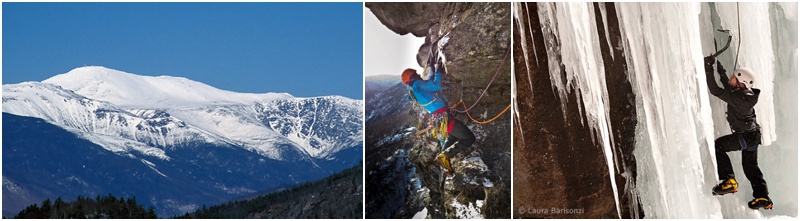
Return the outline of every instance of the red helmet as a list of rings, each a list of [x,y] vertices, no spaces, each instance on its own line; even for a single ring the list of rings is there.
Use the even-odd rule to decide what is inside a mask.
[[[404,84],[408,84],[412,78],[413,75],[417,75],[416,70],[409,68],[405,70],[404,70],[402,74],[401,73],[402,80]]]

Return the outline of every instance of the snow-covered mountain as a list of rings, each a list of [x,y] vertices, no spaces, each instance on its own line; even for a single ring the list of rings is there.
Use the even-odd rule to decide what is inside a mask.
[[[300,182],[338,171],[358,164],[361,158],[363,132],[362,127],[363,101],[336,96],[297,98],[285,93],[268,93],[262,94],[240,93],[221,90],[202,83],[183,78],[166,76],[154,77],[137,75],[101,67],[82,67],[40,82],[28,82],[3,86],[3,112],[14,115],[41,119],[120,156],[128,158],[164,162],[196,161],[195,156],[177,153],[200,146],[207,147],[224,147],[256,154],[261,158],[287,165],[296,165],[297,170],[316,170],[314,177],[302,177],[306,172],[288,173],[296,175],[291,181]],[[253,190],[270,188],[274,184],[257,185],[246,187]],[[4,143],[4,161],[9,154]],[[4,123],[4,129],[22,125],[8,125]],[[251,175],[264,177],[264,173]],[[231,156],[215,156],[222,159]]]
[[[151,154],[160,154],[153,147],[177,146],[185,143],[198,142],[221,144],[230,144],[243,147],[273,159],[291,161],[313,158],[327,158],[345,146],[361,143],[361,130],[362,102],[337,96],[306,98],[296,98],[284,93],[253,94],[224,91],[189,79],[165,76],[155,77],[141,76],[101,67],[82,67],[40,82],[30,82],[3,86],[3,111],[11,114],[40,118],[78,133],[112,151],[147,151]],[[117,148],[120,138],[124,138],[130,148]],[[294,148],[278,148],[286,144]]]

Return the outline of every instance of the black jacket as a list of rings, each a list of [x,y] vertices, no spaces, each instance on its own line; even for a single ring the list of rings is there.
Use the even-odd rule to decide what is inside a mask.
[[[760,93],[759,89],[752,89],[753,95],[746,95],[740,90],[735,90],[726,83],[729,81],[724,69],[719,62],[717,62],[718,72],[720,76],[720,80],[724,88],[719,87],[714,80],[713,71],[714,73],[713,64],[706,58],[705,66],[706,78],[710,93],[719,98],[727,103],[727,120],[734,133],[742,133],[746,132],[757,131],[759,128],[756,122],[756,115],[753,107],[758,101]]]

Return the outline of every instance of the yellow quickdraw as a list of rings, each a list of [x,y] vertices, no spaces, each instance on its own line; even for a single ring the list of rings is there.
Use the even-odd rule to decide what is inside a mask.
[[[432,130],[431,131],[431,136],[436,139],[446,139],[448,135],[448,120],[447,116],[443,114],[443,115],[439,121],[439,125]]]
[[[451,166],[449,158],[443,153],[440,153],[439,156],[439,160],[441,164],[446,170],[451,171],[453,170]]]

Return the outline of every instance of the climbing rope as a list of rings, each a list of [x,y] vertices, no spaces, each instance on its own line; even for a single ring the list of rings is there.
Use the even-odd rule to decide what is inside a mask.
[[[742,40],[741,37],[741,30],[740,19],[739,8],[739,4],[737,1],[737,21],[738,39],[738,43],[736,55],[734,68],[737,68],[738,62],[739,52]]]
[[[464,104],[465,110],[461,110],[453,109],[455,112],[462,113],[466,113],[474,107],[476,106],[488,90],[497,76],[498,76],[499,72],[503,66],[505,62],[510,51],[511,48],[510,45],[500,65],[497,69],[495,74],[477,100],[468,108],[466,108],[466,104],[465,106]],[[463,104],[463,100],[459,101],[459,102]],[[455,109],[455,104],[454,107]]]
[[[510,109],[511,105],[510,103],[504,110],[494,117],[486,121],[480,121],[472,117],[470,113],[468,112],[466,112],[467,116],[474,122],[480,124],[486,124],[491,122],[497,119]],[[466,105],[463,102],[463,100],[455,104],[452,108],[455,108],[458,104],[462,104],[466,109]]]

